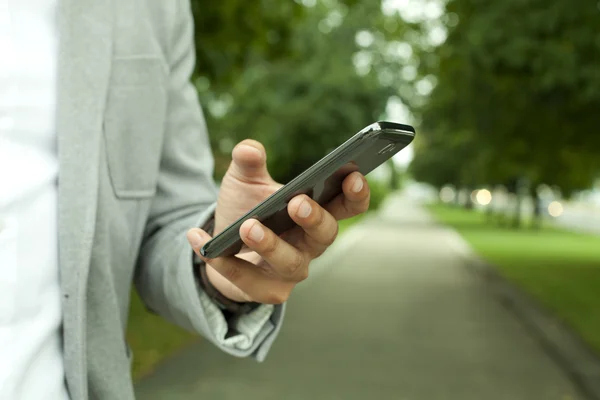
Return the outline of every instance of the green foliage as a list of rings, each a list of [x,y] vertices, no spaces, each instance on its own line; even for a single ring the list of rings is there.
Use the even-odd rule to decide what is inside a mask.
[[[243,139],[252,138],[261,141],[267,149],[269,169],[276,180],[286,183],[360,129],[382,117],[388,99],[395,91],[390,81],[382,83],[376,69],[358,74],[353,61],[360,49],[355,42],[356,33],[373,25],[379,16],[378,5],[367,2],[329,2],[317,2],[315,6],[304,10],[301,20],[288,24],[285,51],[278,53],[278,57],[257,53],[252,57],[247,57],[234,79],[226,80],[227,85],[199,85],[201,97],[208,111],[207,116],[216,163],[216,178],[221,177],[227,167],[233,145]],[[284,13],[290,5],[280,6],[275,3],[270,6],[271,13]]]
[[[241,0],[227,0],[216,2],[196,0],[191,0],[195,23],[196,60],[196,74],[202,78],[203,84],[211,86],[214,92],[228,87],[246,67],[253,59],[276,60],[288,56],[290,52],[289,43],[293,28],[298,23],[302,21],[305,9],[302,5],[292,1],[280,2],[276,0],[245,1]]]
[[[448,183],[463,185],[487,183],[505,183],[518,177],[525,177],[534,183],[546,183],[560,186],[566,194],[589,186],[598,171],[597,150],[600,140],[595,133],[598,120],[595,112],[600,106],[600,37],[597,32],[600,16],[595,2],[576,8],[568,0],[559,0],[552,2],[511,0],[490,3],[479,0],[452,0],[447,3],[447,21],[459,21],[447,25],[448,35],[446,42],[434,51],[423,52],[420,73],[436,75],[437,84],[428,101],[419,111],[423,122],[422,136],[427,136],[418,149],[412,172],[417,178],[437,185]]]
[[[380,206],[383,202],[386,196],[391,192],[390,187],[387,183],[382,181],[368,178],[368,181],[370,189],[370,202],[369,211],[378,210]]]
[[[155,367],[162,359],[185,346],[193,342],[197,336],[169,323],[160,317],[147,311],[136,291],[132,288],[127,333],[127,342],[130,347],[133,354],[132,374],[134,381],[152,372]]]
[[[357,216],[339,221],[338,224],[338,238],[351,227],[359,222],[363,219],[365,214],[359,214]]]
[[[214,93],[229,89],[231,84],[238,80],[240,75],[255,62],[265,61],[270,62],[295,56],[294,50],[290,43],[294,38],[296,26],[306,23],[307,8],[298,1],[261,0],[255,1],[233,0],[223,0],[216,2],[197,0],[191,0],[192,11],[194,15],[197,65],[196,63],[196,74],[201,80],[201,86],[209,85]],[[353,6],[358,0],[328,1],[329,4],[341,7]]]

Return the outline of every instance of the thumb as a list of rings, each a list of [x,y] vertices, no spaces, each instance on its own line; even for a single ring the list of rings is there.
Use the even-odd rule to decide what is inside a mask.
[[[235,146],[232,152],[232,160],[228,172],[241,181],[262,181],[271,182],[272,180],[267,170],[266,157],[267,159],[265,148],[260,142],[250,139],[246,139]]]

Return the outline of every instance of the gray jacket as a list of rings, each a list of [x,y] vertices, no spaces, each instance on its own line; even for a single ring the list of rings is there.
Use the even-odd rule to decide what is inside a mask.
[[[216,194],[212,179],[212,158],[203,118],[194,86],[188,81],[194,65],[193,22],[188,1],[184,0],[59,0],[58,20],[60,40],[57,124],[59,155],[59,251],[64,316],[63,327],[66,376],[72,399],[130,399],[134,397],[130,374],[130,361],[125,338],[130,288],[133,280],[148,307],[172,322],[198,333],[233,355],[264,358],[279,328],[284,308],[278,305],[269,321],[261,325],[257,338],[244,350],[222,344],[223,332],[215,332],[211,321],[222,317],[215,305],[205,300],[195,283],[191,263],[191,250],[185,235],[188,228],[201,225],[213,211]]]

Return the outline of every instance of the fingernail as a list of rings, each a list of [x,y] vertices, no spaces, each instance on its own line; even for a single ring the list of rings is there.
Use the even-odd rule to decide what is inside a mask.
[[[263,238],[264,236],[264,231],[260,225],[258,224],[260,223],[255,223],[252,227],[249,232],[249,237],[252,241],[256,242],[260,242]]]
[[[198,232],[194,231],[190,233],[188,237],[191,244],[193,248],[200,248],[202,247],[204,243],[204,239],[203,238]]]
[[[312,210],[312,209],[310,205],[307,200],[303,200],[299,207],[298,212],[298,216],[301,218],[307,218],[310,214]]]
[[[363,186],[363,182],[361,178],[357,178],[352,188],[352,191],[356,193],[360,192],[362,190]]]
[[[258,149],[252,146],[244,144],[245,145],[241,145],[248,150],[249,150],[257,155],[257,156],[262,157],[262,152]]]

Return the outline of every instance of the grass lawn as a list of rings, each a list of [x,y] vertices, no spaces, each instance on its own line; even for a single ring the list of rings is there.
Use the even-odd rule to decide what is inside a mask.
[[[134,354],[134,360],[132,370],[134,380],[138,379],[151,372],[158,363],[167,356],[199,339],[197,336],[167,322],[161,318],[148,312],[145,308],[136,292],[132,289],[130,315],[128,323],[127,340]],[[362,216],[340,221],[339,233],[340,234],[351,225],[359,221]]]
[[[576,233],[548,226],[536,231],[526,228],[520,230],[499,227],[487,222],[483,213],[461,209],[439,204],[428,206],[434,216],[441,222],[453,227],[467,240],[477,253],[497,268],[501,274],[528,292],[565,322],[579,332],[590,345],[600,352],[600,236]]]

